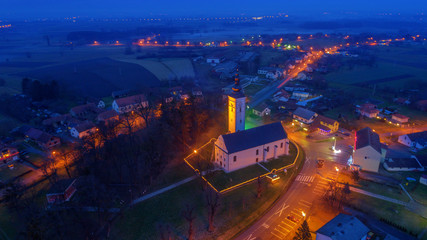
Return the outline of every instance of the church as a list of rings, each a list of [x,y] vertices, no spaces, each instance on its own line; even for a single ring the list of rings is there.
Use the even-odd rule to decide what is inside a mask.
[[[232,93],[228,97],[228,133],[219,136],[215,143],[214,150],[215,165],[221,168],[226,172],[230,172],[261,162],[265,162],[271,159],[275,159],[282,155],[289,155],[289,140],[285,131],[281,123],[277,122],[245,130],[245,120],[246,98],[242,91],[238,74],[236,74]]]

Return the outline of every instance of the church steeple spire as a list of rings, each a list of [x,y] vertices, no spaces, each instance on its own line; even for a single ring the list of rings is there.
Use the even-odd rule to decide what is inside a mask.
[[[235,75],[235,83],[233,87],[232,88],[233,91],[237,93],[238,91],[239,93],[241,89],[239,76],[238,69]]]

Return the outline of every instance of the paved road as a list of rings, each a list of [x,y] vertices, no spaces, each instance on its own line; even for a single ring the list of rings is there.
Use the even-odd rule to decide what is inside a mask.
[[[307,214],[307,218],[310,214],[310,210],[313,201],[321,197],[325,192],[328,186],[328,178],[332,179],[337,178],[337,173],[334,168],[343,166],[338,162],[344,162],[348,157],[347,153],[334,154],[329,149],[332,142],[317,142],[305,138],[305,134],[301,132],[292,133],[292,131],[287,130],[291,139],[300,144],[306,153],[306,160],[303,168],[289,189],[266,214],[250,227],[239,235],[236,239],[240,240],[291,239],[298,228],[304,219],[303,212]],[[319,157],[326,159],[325,166],[321,169],[317,168],[316,159]],[[337,146],[346,144],[347,139],[338,141]]]
[[[306,69],[308,64],[310,64],[316,61],[322,57],[322,54],[318,52],[313,52],[312,56],[305,59],[300,63],[295,66],[285,77],[282,81],[277,81],[272,83],[268,85],[258,92],[253,96],[252,97],[248,105],[252,108],[255,107],[260,104],[264,101],[269,98],[279,89],[285,84],[293,78],[297,76],[298,74]]]

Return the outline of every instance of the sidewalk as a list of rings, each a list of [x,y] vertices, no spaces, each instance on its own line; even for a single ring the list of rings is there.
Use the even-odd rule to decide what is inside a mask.
[[[405,202],[391,198],[381,195],[369,192],[358,188],[352,187],[350,187],[350,190],[354,192],[355,192],[372,197],[376,198],[393,203],[401,205],[406,207],[410,205],[409,204],[408,202]]]
[[[131,205],[134,205],[141,202],[158,195],[174,188],[191,181],[197,178],[197,176],[194,176],[190,177],[175,183],[169,186],[156,191],[141,197],[136,199],[132,201]]]

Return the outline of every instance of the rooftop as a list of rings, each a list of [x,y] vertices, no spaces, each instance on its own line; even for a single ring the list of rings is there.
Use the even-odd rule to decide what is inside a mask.
[[[139,95],[135,95],[127,97],[116,99],[115,101],[119,107],[122,107],[130,105],[139,104],[146,101],[146,98],[144,94],[137,94]]]
[[[222,135],[225,144],[229,154],[237,152],[259,146],[269,143],[287,138],[287,134],[284,129],[280,122],[273,123],[246,130],[233,133],[229,134]]]
[[[419,132],[408,134],[407,135],[410,140],[418,143],[422,145],[425,145],[427,142],[427,131],[422,131],[424,132]]]
[[[299,117],[306,119],[311,119],[316,113],[310,110],[304,108],[298,107],[294,112],[293,114]]]
[[[356,132],[355,149],[356,150],[367,146],[371,146],[373,148],[378,152],[381,153],[381,146],[380,139],[378,134],[374,132],[368,127],[365,128],[360,130]]]
[[[344,214],[339,214],[334,218],[318,230],[315,232],[329,237],[334,240],[359,240],[363,238],[369,231],[368,227],[367,227],[358,219],[356,217]]]
[[[70,179],[64,179],[60,180],[53,185],[49,190],[47,193],[48,194],[60,194],[64,193],[66,189],[76,181],[75,177]]]

